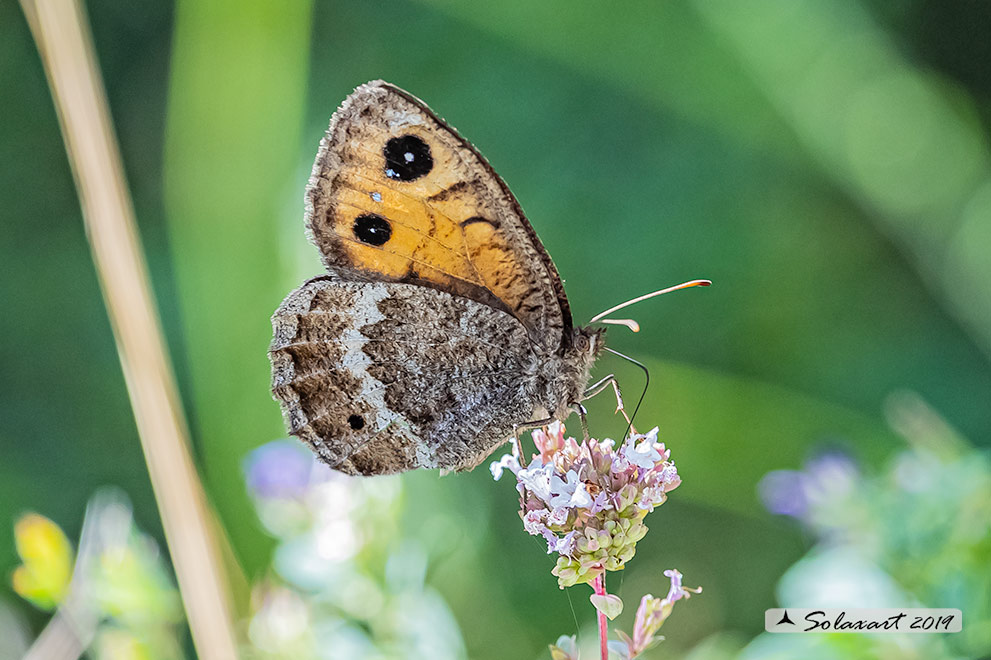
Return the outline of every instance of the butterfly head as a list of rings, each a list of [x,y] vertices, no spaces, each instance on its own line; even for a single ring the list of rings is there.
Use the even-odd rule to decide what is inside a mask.
[[[550,412],[551,416],[561,419],[567,418],[572,403],[581,401],[590,376],[590,371],[598,356],[605,348],[605,327],[576,327],[566,336],[567,340],[560,351],[554,355],[546,357],[541,366],[537,398],[543,408]]]

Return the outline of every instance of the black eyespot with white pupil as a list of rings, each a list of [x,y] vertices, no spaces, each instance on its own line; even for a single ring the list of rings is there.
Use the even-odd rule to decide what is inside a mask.
[[[401,181],[412,181],[425,175],[433,169],[433,160],[429,146],[420,138],[414,135],[405,135],[389,139],[384,148],[385,166],[384,170],[387,177]]]
[[[389,221],[382,217],[376,214],[367,214],[356,217],[353,227],[353,232],[356,238],[362,242],[374,246],[380,246],[386,243],[390,239],[392,231]]]

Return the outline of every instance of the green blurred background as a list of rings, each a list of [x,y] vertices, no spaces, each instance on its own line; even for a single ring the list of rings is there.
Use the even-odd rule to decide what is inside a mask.
[[[577,321],[641,293],[698,276],[713,279],[713,288],[679,293],[631,309],[643,331],[610,330],[610,345],[649,364],[652,378],[638,426],[659,426],[685,483],[646,522],[652,528],[622,581],[631,603],[645,591],[665,592],[661,570],[676,566],[707,593],[682,607],[664,631],[671,649],[684,648],[715,631],[757,634],[779,577],[809,546],[797,527],[764,512],[755,485],[770,470],[795,467],[822,442],[845,447],[866,464],[877,463],[900,443],[882,416],[883,401],[895,390],[914,390],[977,445],[991,445],[991,165],[986,136],[991,117],[991,4],[977,0],[678,2],[575,3],[558,0],[467,3],[445,0],[124,3],[95,0],[86,3],[157,296],[208,491],[248,578],[264,572],[272,547],[246,495],[241,465],[248,451],[285,434],[268,387],[269,316],[289,290],[321,268],[302,231],[302,190],[328,117],[355,85],[381,77],[422,97],[478,147],[513,189],[563,275]],[[161,531],[44,73],[19,7],[0,3],[2,278],[0,328],[0,570],[16,565],[11,522],[23,510],[37,510],[77,535],[85,502],[99,485],[117,484],[133,499],[138,524],[161,539]],[[470,657],[532,657],[559,634],[575,631],[573,609],[548,572],[554,561],[521,528],[511,487],[479,472],[442,478],[433,473],[407,475],[404,523],[411,530],[448,530],[428,574],[458,618]],[[619,374],[628,399],[636,400],[642,374],[607,355],[596,372]],[[593,433],[614,436],[623,431],[605,397],[591,407]]]

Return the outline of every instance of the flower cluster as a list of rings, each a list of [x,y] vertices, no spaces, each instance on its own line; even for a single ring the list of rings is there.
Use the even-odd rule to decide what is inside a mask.
[[[665,444],[657,442],[657,428],[645,434],[631,434],[617,450],[613,441],[588,439],[580,443],[573,438],[565,438],[563,425],[556,421],[544,430],[535,430],[532,434],[538,453],[524,469],[515,451],[491,465],[493,478],[499,479],[506,468],[514,473],[521,499],[524,529],[532,535],[542,536],[548,542],[548,553],[556,552],[560,555],[553,571],[561,588],[581,583],[590,583],[605,571],[619,570],[634,556],[636,543],[648,532],[643,520],[647,514],[666,500],[667,494],[681,483]]]

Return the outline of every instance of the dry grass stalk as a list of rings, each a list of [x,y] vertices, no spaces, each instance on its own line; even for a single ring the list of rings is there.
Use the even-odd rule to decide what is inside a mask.
[[[102,82],[97,68],[88,26],[79,0],[21,0],[40,52],[51,87],[78,190],[89,241],[111,323],[137,425],[194,643],[200,658],[236,658],[236,648],[227,586],[220,561],[214,523],[188,447],[188,434],[151,290]]]

